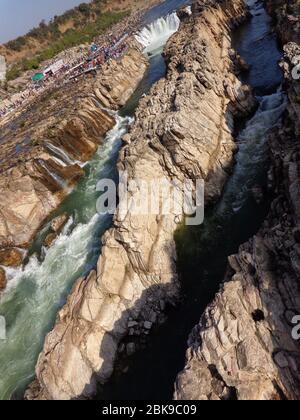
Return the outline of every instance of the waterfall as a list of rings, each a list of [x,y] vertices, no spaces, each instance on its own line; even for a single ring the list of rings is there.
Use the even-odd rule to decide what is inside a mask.
[[[56,146],[49,142],[47,142],[46,147],[54,156],[52,156],[53,159],[62,166],[75,165],[84,166],[85,164],[80,161],[71,159],[67,153],[60,148]]]
[[[244,129],[238,137],[239,149],[237,156],[237,163],[235,167],[233,175],[228,182],[219,207],[219,214],[224,214],[232,211],[236,213],[242,209],[249,197],[249,193],[256,183],[260,173],[264,173],[269,156],[268,151],[268,143],[267,141],[270,129],[280,122],[280,118],[286,107],[286,98],[282,91],[278,91],[277,93],[259,98],[260,105],[253,118],[249,120]]]
[[[62,208],[62,212],[68,211],[70,218],[65,227],[51,248],[43,251],[44,257],[41,262],[36,253],[31,256],[27,265],[16,269],[7,267],[8,285],[5,291],[0,297],[0,314],[5,316],[7,320],[7,341],[0,341],[0,364],[1,368],[0,383],[0,400],[10,398],[13,392],[17,390],[23,391],[29,380],[33,378],[36,360],[41,348],[45,335],[51,328],[58,310],[65,303],[65,299],[75,281],[95,267],[99,256],[100,238],[110,225],[110,217],[100,217],[96,211],[96,203],[100,193],[96,191],[97,182],[103,178],[111,178],[114,173],[122,136],[127,132],[132,119],[121,117],[116,113],[116,125],[106,136],[105,140],[92,160],[88,165],[87,175],[75,188]],[[36,239],[36,243],[42,243],[43,229]],[[43,161],[38,162],[53,176],[54,175]],[[57,151],[62,150],[52,146]],[[73,204],[70,208],[70,199]]]
[[[180,20],[175,12],[165,17],[160,18],[151,24],[143,28],[136,36],[137,41],[144,46],[144,53],[152,53],[159,50],[164,46],[167,41],[174,33],[178,31],[180,24]]]
[[[58,186],[60,186],[63,191],[67,186],[67,182],[62,178],[54,172],[49,169],[45,161],[41,159],[38,160],[38,161],[40,165],[49,175],[55,182]]]

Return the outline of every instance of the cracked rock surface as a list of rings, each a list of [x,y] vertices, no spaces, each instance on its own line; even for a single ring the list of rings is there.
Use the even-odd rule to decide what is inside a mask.
[[[299,81],[292,79],[293,58],[299,51],[299,2],[279,0],[266,2],[269,10],[276,16],[278,35],[283,43],[291,41],[284,45],[284,60],[281,64],[284,71],[288,100],[288,104],[282,127],[274,130],[270,136],[270,146],[272,161],[272,166],[269,177],[274,196],[270,211],[259,232],[249,241],[241,246],[237,255],[229,256],[229,273],[215,299],[208,307],[189,337],[186,366],[178,376],[176,383],[175,399],[218,400],[234,399],[243,400],[300,400],[300,342],[292,338],[293,317],[300,314],[300,165],[300,106],[298,101],[300,90]],[[287,20],[290,24],[288,32],[284,29]]]
[[[246,13],[243,1],[199,1],[194,2],[193,15],[185,18],[178,33],[171,38],[165,49],[167,76],[155,84],[148,95],[142,99],[136,112],[136,121],[124,141],[125,145],[120,154],[118,168],[127,171],[129,179],[137,178],[148,182],[157,179],[178,180],[203,178],[207,181],[206,202],[211,202],[219,197],[232,165],[235,146],[233,135],[234,117],[248,115],[256,106],[251,90],[237,79],[235,64],[231,56],[231,30],[245,19]],[[119,207],[111,229],[104,235],[102,252],[96,270],[76,283],[65,306],[59,313],[55,327],[47,337],[36,367],[37,378],[25,395],[29,399],[67,399],[92,396],[96,389],[96,382],[104,383],[112,374],[119,343],[134,328],[132,322],[142,323],[146,329],[151,329],[166,302],[176,302],[179,290],[176,268],[176,255],[174,232],[183,217],[175,211],[167,215],[134,215],[129,212],[122,214]],[[133,346],[126,350],[132,352]]]

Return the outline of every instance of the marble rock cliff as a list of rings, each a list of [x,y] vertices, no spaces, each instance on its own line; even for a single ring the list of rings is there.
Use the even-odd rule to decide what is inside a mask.
[[[288,1],[266,2],[269,10],[276,19],[279,37],[284,45],[284,59],[281,65],[284,71],[288,103],[282,126],[271,133],[269,139],[272,161],[269,178],[274,196],[270,211],[259,232],[251,239],[240,247],[238,254],[230,257],[228,274],[225,281],[215,299],[208,307],[190,336],[185,369],[177,377],[175,399],[220,400],[232,399],[243,400],[300,400],[300,346],[292,332],[295,327],[294,317],[300,314],[300,200],[299,159],[300,143],[299,132],[300,111],[299,98],[300,88],[299,81],[291,77],[295,56],[300,53],[299,42],[299,2]],[[288,21],[290,26],[288,32],[284,28]]]
[[[136,112],[136,121],[124,139],[125,144],[119,156],[119,169],[127,172],[129,180],[138,179],[148,182],[158,179],[177,180],[200,178],[206,180],[206,203],[218,198],[226,181],[236,147],[233,136],[234,118],[247,115],[256,105],[249,86],[243,86],[236,76],[236,61],[231,46],[231,30],[245,18],[247,12],[242,1],[207,1],[195,1],[192,16],[185,18],[179,30],[169,41],[165,49],[167,68],[166,76],[155,85],[147,96],[142,99]],[[64,308],[60,311],[53,331],[48,334],[36,368],[36,380],[27,392],[27,399],[67,399],[91,396],[95,391],[97,381],[104,383],[112,373],[120,340],[129,333],[132,323],[143,323],[148,330],[158,320],[165,303],[176,301],[179,289],[176,271],[176,255],[174,232],[182,219],[181,213],[175,211],[168,215],[134,215],[129,212],[122,215],[120,209],[114,217],[113,227],[104,235],[102,253],[96,269],[76,283]]]
[[[7,126],[1,127],[1,148],[0,193],[2,198],[0,208],[0,249],[8,255],[16,252],[16,248],[26,248],[45,219],[58,206],[74,184],[84,173],[81,164],[88,160],[97,149],[106,133],[114,126],[115,122],[112,112],[122,106],[131,95],[146,71],[147,61],[138,49],[133,48],[119,61],[112,60],[94,77],[82,79],[75,84],[68,84],[62,88],[50,93]],[[10,130],[13,123],[14,130]]]

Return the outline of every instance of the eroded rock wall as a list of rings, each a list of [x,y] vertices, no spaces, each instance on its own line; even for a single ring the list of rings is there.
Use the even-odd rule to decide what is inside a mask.
[[[7,127],[3,127],[1,133],[1,148],[0,193],[2,197],[0,207],[0,248],[27,247],[38,229],[50,213],[58,206],[74,184],[84,173],[80,164],[90,159],[101,143],[105,135],[115,124],[114,116],[108,111],[116,110],[126,102],[142,79],[148,64],[142,53],[136,48],[131,48],[123,58],[117,61],[111,60],[94,76],[88,76],[73,84],[69,83],[62,88],[50,93]]]
[[[206,202],[215,200],[220,194],[232,164],[235,145],[233,137],[234,117],[248,114],[256,105],[249,87],[241,85],[235,74],[235,65],[232,58],[230,34],[233,27],[244,19],[247,12],[243,1],[199,1],[193,5],[193,15],[185,19],[178,33],[171,38],[165,50],[168,68],[166,77],[158,82],[147,96],[141,100],[136,113],[136,121],[128,135],[124,139],[126,146],[122,149],[119,160],[119,169],[127,171],[129,179],[143,180],[147,182],[162,178],[176,180],[204,178],[207,182]],[[162,310],[166,301],[173,302],[177,299],[179,288],[176,271],[176,252],[174,238],[174,232],[183,217],[175,212],[168,215],[134,215],[129,212],[122,217],[119,210],[115,217],[113,227],[104,235],[102,253],[95,271],[77,282],[65,306],[59,313],[55,327],[47,337],[36,367],[37,379],[26,394],[28,399],[68,399],[92,395],[96,388],[96,381],[105,382],[112,373],[119,343],[129,331],[133,324],[143,324],[149,330]]]
[[[176,384],[175,399],[224,400],[228,399],[249,400],[300,400],[300,350],[299,341],[291,334],[295,325],[293,317],[300,314],[300,181],[300,139],[299,135],[300,107],[298,99],[300,91],[299,81],[292,79],[293,59],[299,52],[299,44],[295,43],[297,30],[290,25],[288,33],[284,29],[283,21],[298,25],[299,18],[299,3],[283,1],[271,2],[267,6],[276,15],[278,32],[281,40],[286,43],[287,37],[293,41],[284,46],[284,60],[282,64],[288,96],[288,104],[282,127],[273,131],[270,137],[270,146],[272,159],[272,168],[269,175],[270,183],[275,197],[272,203],[270,212],[257,235],[240,247],[239,254],[229,257],[229,269],[227,277],[215,299],[209,306],[190,336],[185,369],[178,377]],[[298,10],[296,14],[290,14],[292,10]]]

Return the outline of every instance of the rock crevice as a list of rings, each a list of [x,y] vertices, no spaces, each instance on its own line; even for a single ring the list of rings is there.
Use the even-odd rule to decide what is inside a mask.
[[[233,386],[237,400],[300,400],[300,352],[299,343],[292,333],[294,326],[294,316],[300,314],[300,288],[299,205],[300,201],[299,178],[299,133],[300,107],[296,99],[299,92],[299,81],[292,78],[293,58],[299,51],[299,5],[297,1],[266,1],[269,10],[276,18],[278,34],[282,42],[292,41],[284,45],[284,59],[281,65],[284,71],[288,100],[287,111],[284,116],[282,127],[274,129],[269,140],[272,162],[269,178],[270,187],[274,195],[270,211],[259,232],[251,239],[240,247],[238,254],[229,257],[230,272],[215,299],[208,307],[189,338],[186,367],[177,377],[175,399],[217,400],[228,399],[228,389]],[[216,389],[211,371],[211,365],[215,366],[222,379]],[[289,22],[289,30],[285,30],[284,22]]]
[[[192,16],[185,18],[179,31],[169,41],[165,49],[167,68],[166,77],[159,81],[141,101],[136,112],[136,121],[124,141],[125,145],[120,154],[118,169],[127,172],[129,180],[138,179],[147,182],[160,179],[178,180],[203,178],[206,182],[206,203],[212,202],[219,197],[233,162],[233,155],[236,148],[233,136],[235,116],[251,113],[256,105],[250,89],[242,85],[236,76],[234,63],[231,57],[231,30],[246,18],[247,12],[243,1],[199,1],[194,3]],[[36,368],[37,379],[26,394],[28,399],[67,399],[91,396],[95,392],[97,380],[102,383],[108,380],[113,370],[119,342],[129,333],[131,322],[143,321],[150,329],[166,302],[175,302],[178,296],[179,288],[176,270],[176,253],[174,233],[183,216],[174,210],[169,215],[134,215],[129,212],[121,214],[120,207],[114,218],[113,227],[104,235],[102,253],[95,271],[76,283],[65,306],[60,313],[53,331],[48,334]]]
[[[114,126],[115,122],[112,111],[119,109],[132,94],[145,73],[148,64],[146,59],[138,48],[130,48],[127,54],[118,61],[110,60],[97,75],[84,78],[73,85],[68,84],[61,89],[51,93],[14,122],[15,130],[10,130],[10,126],[4,127],[1,136],[1,150],[0,191],[2,198],[0,209],[0,249],[8,249],[16,247],[26,248],[30,243],[46,218],[57,208],[73,186],[84,173],[82,163],[88,161],[98,148],[107,132]]]

